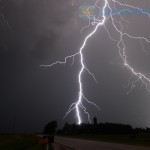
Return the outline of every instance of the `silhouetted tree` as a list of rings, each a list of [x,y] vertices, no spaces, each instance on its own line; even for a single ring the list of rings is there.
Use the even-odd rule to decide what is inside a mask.
[[[63,128],[63,132],[66,134],[72,134],[72,125],[66,122]]]
[[[83,123],[79,125],[75,124],[73,124],[65,123],[65,124],[61,132],[63,134],[74,135],[87,134],[91,135],[106,134],[133,134],[134,132],[133,128],[131,127],[133,126],[128,125],[113,123],[106,123],[94,124],[96,125],[92,124],[87,124]]]
[[[46,134],[54,134],[56,131],[57,126],[57,122],[55,121],[51,121],[53,122],[49,122],[44,128],[44,129],[43,133]]]
[[[147,127],[146,129],[146,133],[150,133],[150,128]]]

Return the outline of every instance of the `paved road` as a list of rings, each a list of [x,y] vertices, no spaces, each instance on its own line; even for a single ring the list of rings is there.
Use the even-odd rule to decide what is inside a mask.
[[[147,147],[133,146],[121,144],[111,143],[103,142],[93,141],[85,140],[77,139],[65,138],[59,137],[55,137],[55,142],[58,143],[59,143],[72,147],[77,150],[150,150],[150,147]]]

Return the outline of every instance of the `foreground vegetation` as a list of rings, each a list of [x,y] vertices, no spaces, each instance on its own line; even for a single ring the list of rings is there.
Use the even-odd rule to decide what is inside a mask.
[[[0,135],[0,150],[42,150],[42,146],[39,144],[38,144],[40,139],[39,137],[32,135]]]

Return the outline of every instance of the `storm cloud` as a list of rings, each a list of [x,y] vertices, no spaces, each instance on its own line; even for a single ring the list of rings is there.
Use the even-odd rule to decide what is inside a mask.
[[[77,77],[79,70],[79,58],[76,56],[74,66],[70,58],[66,65],[60,65],[50,68],[44,68],[39,66],[42,64],[50,64],[57,60],[64,60],[65,56],[77,52],[87,34],[91,31],[92,27],[86,29],[80,32],[82,28],[88,24],[88,20],[82,19],[79,15],[79,9],[81,1],[74,2],[73,7],[71,0],[21,0],[2,0],[0,3],[0,58],[1,69],[0,78],[0,117],[2,121],[0,121],[0,132],[31,132],[42,131],[43,127],[48,121],[57,120],[60,127],[67,121],[74,123],[77,119],[73,111],[65,120],[63,118],[71,103],[76,101],[78,94],[78,88]],[[122,62],[119,56],[116,44],[108,38],[108,34],[102,26],[98,31],[89,41],[84,51],[85,62],[90,71],[93,72],[98,81],[97,85],[88,74],[84,74],[83,80],[84,84],[84,90],[86,97],[96,103],[101,109],[99,112],[95,107],[86,105],[92,117],[97,116],[99,122],[116,122],[128,124],[139,127],[143,127],[150,126],[149,116],[150,112],[150,94],[146,91],[144,86],[140,82],[128,96],[127,93],[130,89],[127,85],[131,74],[126,68],[122,67]],[[150,64],[149,55],[150,53],[148,44],[144,43],[146,54],[143,50],[139,41],[133,40],[129,40],[125,38],[129,63],[137,70],[146,73],[150,72],[149,66]],[[129,17],[129,26],[126,30],[132,35],[145,36],[150,39],[150,34],[149,29],[150,21],[148,17],[139,16]],[[140,1],[130,0],[129,4],[143,7],[150,6],[149,0],[145,0],[145,5]],[[119,38],[108,21],[106,26],[114,38]],[[87,118],[83,115],[84,121],[87,122]]]

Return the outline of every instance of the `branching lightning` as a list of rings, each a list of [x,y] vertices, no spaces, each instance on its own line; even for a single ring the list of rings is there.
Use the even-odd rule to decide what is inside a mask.
[[[149,13],[138,7],[137,7],[123,3],[117,0],[103,0],[104,2],[103,6],[102,7],[98,6],[99,1],[101,0],[97,0],[94,5],[94,7],[98,7],[101,11],[97,17],[94,16],[92,19],[89,17],[89,25],[83,28],[82,31],[91,25],[95,26],[93,30],[93,31],[86,36],[78,52],[72,55],[67,56],[64,61],[57,61],[49,65],[40,65],[46,67],[51,67],[57,64],[66,64],[67,60],[70,58],[74,59],[76,56],[80,56],[80,69],[78,75],[78,83],[79,87],[78,96],[76,102],[72,103],[67,112],[66,113],[65,118],[71,111],[75,110],[77,118],[77,123],[80,124],[82,123],[81,112],[80,113],[81,108],[84,111],[88,118],[89,122],[91,122],[90,117],[90,115],[83,104],[83,100],[84,100],[88,103],[94,105],[97,109],[101,110],[100,109],[95,103],[88,100],[85,96],[83,92],[83,87],[82,76],[85,71],[87,71],[94,79],[97,82],[94,76],[85,65],[84,60],[83,50],[84,50],[89,39],[97,32],[98,28],[103,26],[107,33],[109,38],[115,42],[116,42],[119,51],[119,55],[122,60],[123,64],[132,74],[135,78],[133,81],[131,76],[130,80],[131,87],[129,92],[132,91],[135,86],[136,82],[140,81],[145,85],[146,89],[150,92],[150,88],[149,90],[148,85],[150,82],[150,78],[149,78],[144,74],[140,72],[138,72],[128,63],[127,59],[126,50],[126,46],[123,38],[126,37],[132,39],[141,41],[142,47],[144,47],[143,41],[150,43],[150,39],[149,41],[146,37],[143,37],[139,36],[139,37],[131,35],[123,31],[122,21],[126,22],[128,26],[129,22],[120,14],[123,12],[130,12],[134,10],[138,11],[149,18],[150,18],[150,13]],[[112,25],[115,29],[116,31],[119,35],[119,40],[114,39],[111,35],[109,31],[106,26],[106,22],[107,22],[110,21]],[[116,4],[124,8],[114,12],[113,10],[116,9]],[[114,16],[119,16],[120,20],[120,21],[116,20]],[[87,9],[87,13],[88,15],[88,11]],[[98,19],[101,18],[103,19]]]

